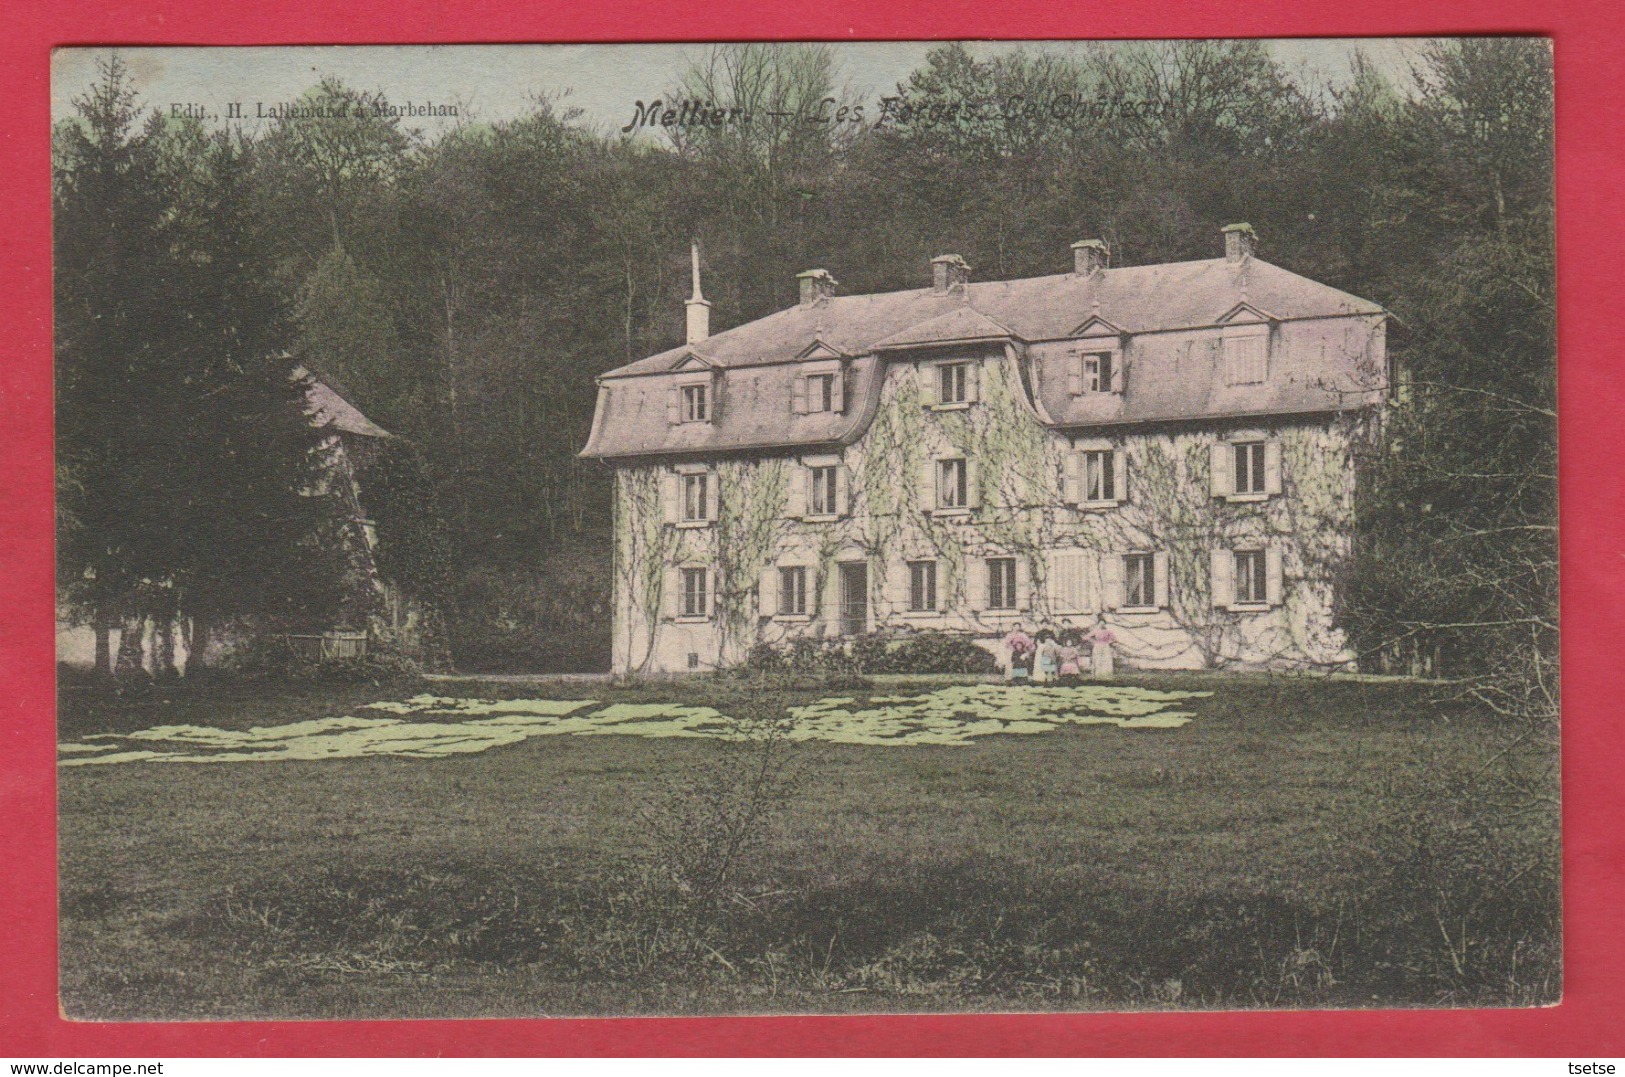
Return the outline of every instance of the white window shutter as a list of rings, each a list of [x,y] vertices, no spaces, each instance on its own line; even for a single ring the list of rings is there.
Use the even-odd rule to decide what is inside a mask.
[[[982,363],[978,361],[973,361],[965,365],[965,398],[967,402],[976,403],[980,398],[980,384]]]
[[[850,516],[852,512],[850,488],[848,470],[845,463],[835,465],[836,483],[835,503],[834,508],[837,514],[843,516]]]
[[[1127,453],[1125,449],[1120,448],[1114,450],[1112,454],[1114,470],[1114,490],[1115,500],[1122,502],[1128,501],[1128,480]]]
[[[1266,598],[1269,606],[1280,606],[1283,598],[1283,562],[1282,551],[1279,547],[1271,546],[1265,550],[1266,566]]]
[[[1169,607],[1169,593],[1170,589],[1169,570],[1169,554],[1165,551],[1156,551],[1153,558],[1153,564],[1154,578],[1153,582],[1154,594],[1154,605],[1160,609]]]
[[[1081,492],[1082,484],[1081,476],[1082,464],[1082,454],[1069,448],[1063,455],[1062,499],[1065,504],[1078,504],[1082,498]]]
[[[660,493],[664,522],[668,524],[676,524],[680,518],[681,480],[677,474],[669,470],[662,470],[660,477]]]
[[[1220,441],[1211,445],[1211,466],[1210,470],[1211,492],[1213,497],[1226,497],[1234,494],[1234,448],[1229,442]]]
[[[1082,395],[1084,388],[1083,374],[1084,358],[1082,352],[1075,352],[1067,356],[1067,383],[1068,393],[1072,396]]]
[[[681,614],[681,572],[676,567],[667,567],[663,573],[664,594],[663,609],[666,618],[675,618]]]
[[[809,498],[809,489],[811,478],[811,470],[798,462],[791,462],[789,466],[789,472],[787,494],[787,517],[800,520],[808,514]]]
[[[921,396],[923,404],[928,407],[941,403],[941,375],[938,363],[922,363],[915,366],[916,376],[922,381],[922,389]]]
[[[1015,605],[1018,610],[1028,610],[1032,607],[1031,584],[1031,566],[1027,557],[1018,555],[1014,558],[1015,564]]]
[[[966,504],[968,508],[976,509],[981,507],[980,472],[976,459],[967,458],[965,462],[966,476]]]
[[[1270,495],[1280,495],[1282,488],[1282,462],[1281,445],[1279,440],[1272,439],[1265,443],[1265,492]]]
[[[1101,563],[1099,559],[1088,555],[1085,551],[1079,550],[1076,555],[1079,578],[1079,589],[1078,594],[1079,612],[1094,614],[1104,609],[1104,588],[1101,577]]]
[[[715,568],[707,568],[706,573],[706,581],[707,591],[706,598],[708,602],[707,616],[718,617],[721,613],[721,601],[718,589],[719,576]]]
[[[832,410],[836,413],[844,413],[846,369],[844,363],[836,368],[833,377],[832,402]]]
[[[706,475],[709,496],[706,500],[707,519],[713,523],[718,520],[722,491],[719,473],[712,471]]]
[[[1215,548],[1211,552],[1211,579],[1212,605],[1217,608],[1227,608],[1234,604],[1234,574],[1235,560],[1234,555],[1229,549]]]
[[[1074,549],[1049,550],[1045,590],[1051,611],[1058,613],[1073,613],[1094,612],[1088,600],[1088,581],[1091,575],[1086,566],[1086,558],[1082,551]]]
[[[1124,564],[1122,555],[1111,553],[1101,555],[1100,567],[1102,588],[1102,605],[1104,609],[1115,610],[1121,607],[1124,601]]]
[[[808,382],[806,377],[798,373],[793,376],[791,405],[792,413],[796,415],[802,415],[808,413]]]
[[[1120,394],[1124,391],[1125,373],[1124,354],[1120,351],[1112,352],[1112,364],[1110,389],[1112,393]]]
[[[973,614],[987,609],[989,583],[989,570],[986,560],[979,556],[966,554],[962,562],[962,580],[965,608]]]
[[[673,384],[668,387],[667,412],[667,422],[674,425],[681,422],[680,388]]]
[[[925,457],[922,462],[919,478],[919,492],[921,509],[926,512],[933,512],[938,506],[938,462],[930,457]]]
[[[894,561],[886,563],[885,598],[890,611],[894,614],[906,610],[908,594],[908,567],[904,561]]]
[[[758,616],[765,618],[775,616],[778,612],[778,591],[780,570],[777,566],[769,564],[761,573],[758,590]]]

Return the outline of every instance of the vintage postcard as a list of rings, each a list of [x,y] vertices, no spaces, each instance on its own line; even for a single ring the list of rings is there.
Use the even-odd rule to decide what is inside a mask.
[[[61,1007],[81,1020],[1544,1006],[1561,998],[1552,55],[1543,38],[60,49],[53,57]]]

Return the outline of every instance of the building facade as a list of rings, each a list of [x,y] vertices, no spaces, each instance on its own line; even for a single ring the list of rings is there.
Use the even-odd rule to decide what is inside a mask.
[[[613,670],[622,674],[712,669],[740,663],[757,643],[933,630],[963,633],[992,650],[1013,627],[1111,627],[1121,663],[1140,668],[1347,667],[1353,659],[1337,620],[1339,582],[1349,560],[1358,460],[1378,432],[1390,382],[1382,308],[1257,259],[1249,226],[1227,227],[1222,259],[1110,269],[1102,242],[1075,243],[1073,272],[1023,280],[975,283],[957,255],[934,258],[930,288],[840,297],[827,271],[801,273],[799,305],[711,337],[697,269],[686,344],[602,375],[592,434],[584,453],[612,465],[615,485]]]

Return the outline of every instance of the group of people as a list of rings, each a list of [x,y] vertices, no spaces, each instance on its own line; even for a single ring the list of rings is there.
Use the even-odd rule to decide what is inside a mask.
[[[1019,623],[1002,641],[1010,656],[1005,670],[1008,680],[1041,683],[1077,684],[1082,681],[1086,667],[1092,679],[1106,679],[1112,677],[1114,635],[1101,619],[1088,633],[1075,629],[1065,629],[1058,633],[1049,627],[1040,628],[1035,635],[1029,635]]]

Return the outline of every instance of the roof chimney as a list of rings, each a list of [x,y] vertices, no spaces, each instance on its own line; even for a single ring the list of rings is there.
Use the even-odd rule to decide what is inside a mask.
[[[697,239],[691,245],[692,287],[692,296],[686,303],[686,343],[692,345],[703,341],[709,337],[709,312],[712,304],[703,298],[700,282],[700,263]]]
[[[1106,268],[1109,261],[1109,248],[1102,239],[1089,239],[1076,242],[1071,245],[1074,255],[1074,270],[1077,275],[1087,275]]]
[[[968,280],[970,267],[960,255],[950,254],[935,257],[931,260],[933,279],[932,291],[936,294],[946,294],[952,290],[963,289]]]
[[[828,271],[822,268],[805,271],[797,275],[799,286],[799,305],[803,308],[814,306],[832,297],[839,284]]]
[[[1249,223],[1237,223],[1224,226],[1222,230],[1225,241],[1225,259],[1230,262],[1238,262],[1253,255],[1258,241],[1257,233]]]

